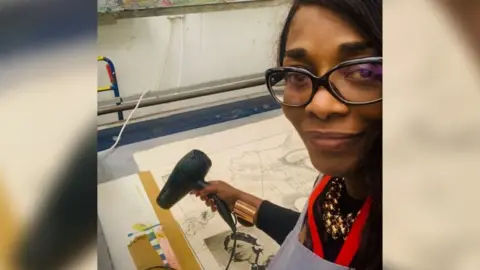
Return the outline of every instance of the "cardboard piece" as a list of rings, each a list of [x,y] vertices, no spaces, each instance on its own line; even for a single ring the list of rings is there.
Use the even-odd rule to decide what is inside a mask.
[[[170,244],[170,246],[178,261],[181,269],[188,270],[198,270],[202,269],[186,240],[182,230],[180,226],[173,216],[170,211],[161,209],[156,203],[156,198],[160,192],[160,191],[151,173],[149,172],[140,172],[139,175],[141,182],[157,217]],[[135,264],[138,259],[143,263],[148,263],[147,258],[139,257],[135,254],[136,258],[134,258]],[[148,248],[143,243],[139,243],[139,247],[146,249]],[[155,252],[149,243],[147,238],[147,243],[153,252]],[[160,257],[156,254],[156,255],[160,261]]]
[[[129,251],[131,255],[137,269],[140,270],[147,269],[156,266],[162,266],[164,265],[163,261],[151,245],[147,235],[142,235],[135,238],[128,246]]]

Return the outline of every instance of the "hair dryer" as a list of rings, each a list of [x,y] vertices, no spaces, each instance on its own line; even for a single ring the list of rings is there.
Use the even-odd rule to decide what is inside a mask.
[[[177,163],[167,181],[161,191],[156,201],[159,206],[164,209],[169,209],[191,191],[201,189],[207,186],[208,184],[204,179],[208,172],[212,164],[212,162],[206,154],[199,150],[192,150],[187,154]],[[236,231],[236,225],[229,209],[226,203],[214,194],[211,194],[207,197],[213,199],[219,214],[234,232]]]

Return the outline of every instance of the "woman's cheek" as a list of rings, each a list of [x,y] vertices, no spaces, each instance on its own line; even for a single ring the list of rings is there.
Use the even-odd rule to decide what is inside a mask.
[[[286,118],[291,122],[294,127],[298,130],[298,126],[299,127],[302,120],[305,116],[305,110],[302,108],[295,108],[284,106],[282,106],[282,109]]]
[[[378,103],[368,105],[360,106],[353,108],[352,111],[355,114],[366,120],[381,120],[383,115],[382,102],[376,102]]]

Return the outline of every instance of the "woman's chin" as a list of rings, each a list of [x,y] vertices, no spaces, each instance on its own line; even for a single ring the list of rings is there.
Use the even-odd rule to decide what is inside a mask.
[[[340,177],[345,175],[352,171],[356,163],[356,159],[350,161],[348,158],[342,159],[318,159],[311,158],[312,163],[315,168],[320,172],[327,175]]]

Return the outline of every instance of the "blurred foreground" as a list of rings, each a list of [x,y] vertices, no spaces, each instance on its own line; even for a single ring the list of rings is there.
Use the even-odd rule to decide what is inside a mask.
[[[5,125],[1,128],[0,153],[0,208],[2,221],[0,227],[2,233],[0,249],[0,269],[64,269],[69,262],[71,269],[96,269],[96,251],[95,247],[96,225],[96,159],[95,142],[96,92],[88,90],[96,88],[96,60],[95,55],[96,3],[92,1],[70,1],[68,5],[53,1],[28,2],[17,1],[9,3],[2,3],[0,15],[2,41],[0,47],[0,121]]]
[[[434,1],[416,1],[389,1],[384,4],[384,51],[386,62],[386,75],[384,83],[384,206],[384,232],[384,263],[393,269],[480,269],[480,235],[478,231],[478,217],[473,214],[480,203],[478,192],[480,187],[478,166],[480,159],[480,82],[477,55],[479,51],[475,44],[478,29],[464,26],[470,22],[474,15],[459,15],[456,4],[465,5],[461,8],[480,15],[477,1],[467,1],[474,6],[468,7],[466,1],[450,1],[451,6],[435,5]],[[444,7],[452,8],[445,11]]]

